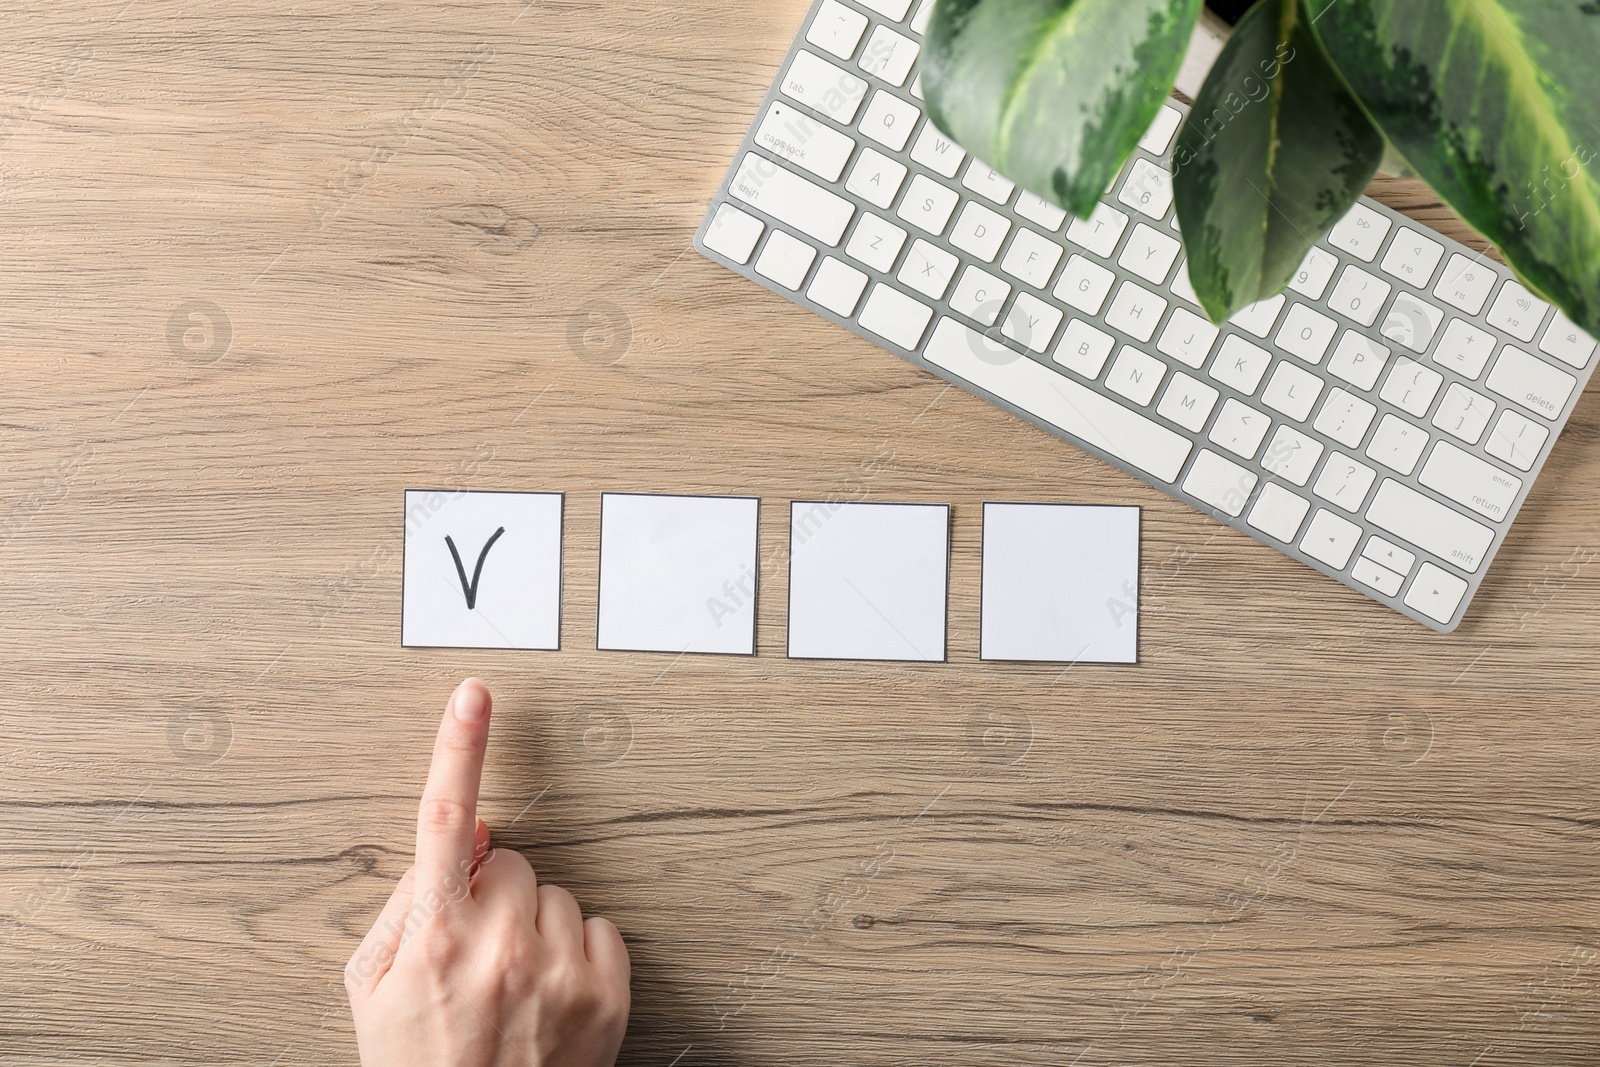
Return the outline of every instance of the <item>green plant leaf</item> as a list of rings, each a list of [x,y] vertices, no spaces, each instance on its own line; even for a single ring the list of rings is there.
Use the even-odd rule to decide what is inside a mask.
[[[925,38],[922,59],[923,86],[931,120],[965,148],[1020,185],[1082,217],[1088,217],[1169,96],[1201,10],[1203,0],[938,0]]]
[[[1283,291],[1313,244],[1328,232],[1361,196],[1383,157],[1385,143],[1326,60],[1296,0],[1261,0],[1241,19],[1202,88],[1174,149],[1174,197],[1189,259],[1190,279],[1201,303],[1214,322],[1221,323],[1238,310]]]
[[[1600,3],[1582,0],[1305,0],[1317,34],[1342,76],[1387,138],[1427,183],[1469,223],[1497,246],[1521,277],[1591,334],[1600,334],[1600,171],[1594,161],[1600,153]]]

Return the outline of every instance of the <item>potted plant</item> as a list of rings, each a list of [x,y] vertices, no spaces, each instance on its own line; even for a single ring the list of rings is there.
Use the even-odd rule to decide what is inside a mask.
[[[1248,6],[1198,94],[1173,150],[1174,195],[1194,289],[1213,322],[1284,290],[1308,250],[1352,207],[1386,158],[1418,176],[1499,250],[1521,279],[1589,333],[1600,336],[1600,64],[1600,0],[1257,0]],[[1088,216],[1170,94],[1202,8],[1202,0],[937,0],[924,47],[924,86],[932,119],[1003,174],[1081,217]]]

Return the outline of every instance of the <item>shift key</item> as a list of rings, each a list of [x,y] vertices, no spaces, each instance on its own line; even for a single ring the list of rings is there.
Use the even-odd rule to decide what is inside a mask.
[[[1436,447],[1419,477],[1422,484],[1463,505],[1496,521],[1504,521],[1523,486],[1522,480],[1478,458],[1446,441]]]
[[[750,153],[745,158],[730,185],[732,196],[829,246],[838,244],[855,211],[853,204],[766,158]]]
[[[1366,512],[1368,521],[1468,573],[1477,573],[1494,539],[1494,531],[1448,507],[1392,479],[1384,481]]]

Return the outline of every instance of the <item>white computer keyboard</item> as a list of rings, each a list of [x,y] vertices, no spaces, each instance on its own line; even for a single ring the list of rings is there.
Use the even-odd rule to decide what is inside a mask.
[[[1166,106],[1090,221],[1075,220],[972,158],[924,118],[916,63],[933,0],[817,0],[695,238],[707,256],[1438,631],[1456,628],[1591,372],[1596,342],[1518,284],[1507,269],[1368,198],[1308,254],[1288,293],[1248,308],[1219,330],[1205,319],[1190,287],[1172,204],[1169,154],[1185,109]]]

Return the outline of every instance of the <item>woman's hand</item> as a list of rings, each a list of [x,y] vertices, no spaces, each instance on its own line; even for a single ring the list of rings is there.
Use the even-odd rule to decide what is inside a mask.
[[[468,679],[452,695],[439,732],[419,814],[415,865],[406,873],[345,971],[363,1067],[612,1067],[617,1056],[629,1011],[629,959],[618,930],[604,918],[584,919],[572,894],[553,885],[539,885],[527,860],[515,851],[490,849],[489,827],[475,816],[489,727],[491,696],[479,681]]]

